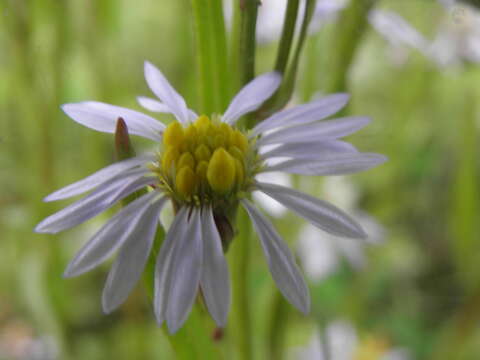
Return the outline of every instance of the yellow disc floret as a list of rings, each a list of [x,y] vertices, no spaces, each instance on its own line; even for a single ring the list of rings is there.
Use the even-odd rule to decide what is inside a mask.
[[[177,147],[183,143],[184,139],[184,132],[182,127],[180,123],[176,122],[172,122],[174,123],[169,124],[166,129],[163,136],[163,143],[169,146]]]
[[[163,144],[158,161],[152,168],[158,175],[160,179],[160,187],[169,192],[177,202],[194,203],[219,200],[226,201],[236,194],[244,191],[248,185],[248,181],[258,164],[258,157],[245,134],[226,123],[222,123],[217,119],[212,120],[206,116],[200,116],[196,121],[183,127],[179,122],[173,122],[167,126],[163,135]]]
[[[216,149],[209,163],[207,172],[207,176],[208,182],[212,189],[216,192],[222,194],[228,193],[233,187],[235,180],[235,173],[236,169],[235,162],[234,158],[224,149],[220,147]]]
[[[179,172],[176,174],[175,183],[177,191],[184,197],[187,198],[193,195],[195,191],[196,181],[195,174],[191,168],[187,166],[183,166],[185,167],[180,168]]]

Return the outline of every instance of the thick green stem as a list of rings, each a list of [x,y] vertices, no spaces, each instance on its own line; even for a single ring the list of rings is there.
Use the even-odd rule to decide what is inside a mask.
[[[200,110],[202,113],[209,114],[213,112],[215,108],[216,99],[217,95],[215,89],[213,81],[214,77],[214,63],[211,50],[213,47],[212,41],[214,40],[210,36],[209,26],[210,19],[209,8],[206,1],[192,0],[193,17],[195,29],[197,55],[199,76],[198,80],[200,103]]]
[[[249,360],[253,358],[252,342],[251,315],[251,309],[249,291],[248,273],[250,257],[250,223],[248,220],[248,216],[244,211],[240,211],[237,222],[241,231],[238,237],[234,240],[230,250],[232,265],[233,301],[232,308],[232,316],[230,322],[236,343],[238,359],[243,360]],[[258,0],[240,0],[233,6],[237,7],[234,11],[234,19],[238,29],[233,29],[233,34],[238,34],[238,43],[232,46],[238,45],[238,50],[232,52],[232,56],[238,55],[238,85],[243,86],[255,77],[255,64],[256,28],[257,12],[259,3]]]
[[[334,32],[334,40],[330,55],[329,79],[326,91],[328,93],[345,91],[347,87],[347,81],[348,71],[353,61],[360,42],[360,40],[368,26],[368,13],[377,0],[364,0],[362,1],[351,1],[349,7],[343,11],[336,25],[337,31]]]
[[[251,307],[250,303],[248,275],[250,252],[250,244],[251,230],[249,219],[245,211],[240,211],[237,222],[241,231],[239,235],[233,242],[229,252],[232,254],[232,272],[233,294],[232,315],[229,322],[233,328],[232,329],[237,348],[238,359],[243,360],[250,360],[253,356],[251,333],[252,335],[251,316]]]
[[[218,113],[224,111],[228,101],[230,91],[229,88],[229,75],[227,63],[227,51],[225,27],[223,13],[222,2],[215,0],[191,0],[195,30],[199,75],[199,79],[200,109],[202,113],[209,114],[216,112]]]
[[[212,51],[213,55],[214,67],[213,71],[214,75],[215,86],[217,94],[215,112],[223,112],[226,108],[230,99],[231,90],[230,87],[231,82],[230,77],[230,71],[228,71],[228,59],[225,24],[223,13],[223,2],[216,0],[210,0],[210,31],[213,39],[212,43],[213,47]]]

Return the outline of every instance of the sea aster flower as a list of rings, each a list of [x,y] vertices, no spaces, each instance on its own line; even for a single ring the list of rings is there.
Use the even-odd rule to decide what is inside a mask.
[[[94,268],[119,250],[103,291],[103,308],[108,314],[124,301],[141,275],[151,249],[161,210],[170,200],[176,212],[156,261],[154,309],[159,324],[166,320],[169,330],[174,333],[185,321],[200,287],[209,311],[219,326],[225,326],[230,303],[230,284],[219,224],[232,224],[239,203],[248,212],[258,235],[272,275],[282,293],[292,304],[306,314],[309,310],[308,289],[290,251],[269,221],[248,199],[253,191],[262,191],[323,230],[336,235],[355,238],[365,238],[365,232],[350,217],[328,203],[286,187],[256,181],[256,175],[263,172],[278,171],[308,175],[333,175],[350,173],[367,169],[385,161],[382,155],[359,152],[352,146],[337,139],[354,132],[370,122],[366,117],[348,117],[325,121],[319,121],[335,113],[349,101],[347,94],[336,94],[274,114],[247,132],[236,125],[239,118],[259,107],[278,87],[281,79],[277,73],[266,73],[256,78],[239,91],[223,115],[199,116],[187,107],[183,98],[177,93],[158,69],[146,61],[145,76],[149,87],[161,101],[143,97],[138,100],[151,110],[172,113],[177,119],[166,126],[151,117],[129,109],[97,102],[86,102],[63,105],[65,113],[79,123],[98,131],[113,133],[119,116],[124,119],[131,134],[139,135],[157,142],[158,152],[133,158],[115,163],[46,197],[46,201],[64,199],[92,190],[87,196],[41,222],[36,228],[37,232],[56,233],[86,221],[135,191],[147,187],[149,191],[122,209],[95,234],[67,267],[65,276],[75,276]],[[270,166],[268,160],[279,157],[286,159]],[[265,146],[277,145],[265,152]]]

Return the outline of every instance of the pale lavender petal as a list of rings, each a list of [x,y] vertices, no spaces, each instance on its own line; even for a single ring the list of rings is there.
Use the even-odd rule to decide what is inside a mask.
[[[100,170],[85,178],[56,191],[44,198],[46,202],[69,198],[81,194],[90,190],[115,177],[125,175],[127,171],[135,167],[146,163],[155,158],[151,155],[147,156],[143,155],[132,158],[112,164]],[[147,173],[148,171],[145,167],[144,171]]]
[[[151,202],[159,195],[155,190],[130,203],[120,211],[105,224],[89,241],[77,254],[68,266],[64,274],[65,277],[70,277],[77,276],[92,269],[100,264],[108,258],[131,237],[129,236],[136,231],[140,222],[150,207]],[[159,206],[163,206],[167,198],[163,197]]]
[[[379,165],[387,161],[386,157],[382,155],[373,153],[340,153],[336,154],[330,155],[318,160],[307,159],[291,159],[262,169],[263,172],[278,171],[282,171],[295,174],[306,175],[344,175],[366,170]]]
[[[184,236],[188,226],[188,208],[182,207],[175,216],[173,221],[167,233],[156,260],[155,275],[155,283],[154,306],[155,313],[158,324],[161,325],[165,319],[167,308],[168,293],[172,279],[170,275],[175,247]]]
[[[196,114],[193,110],[189,109],[188,112],[189,119],[192,123],[194,121],[199,117],[198,114]]]
[[[260,146],[268,144],[285,143],[313,142],[317,140],[334,139],[340,138],[352,134],[368,124],[371,120],[367,117],[359,117],[354,116],[328,120],[330,121],[315,122],[279,130],[260,138],[257,142]]]
[[[312,160],[321,158],[321,157],[339,153],[355,153],[359,151],[354,146],[349,143],[337,140],[323,140],[325,141],[320,141],[301,143],[289,143],[281,145],[264,153],[261,153],[261,158],[266,159],[276,157],[289,157],[297,159],[310,159]]]
[[[270,72],[261,75],[252,80],[252,81],[243,87],[231,102],[228,108],[222,117],[222,121],[231,124],[235,123],[240,117],[250,112],[255,110],[276,91],[281,82],[281,74],[274,72]]]
[[[139,96],[138,95],[137,100],[140,105],[147,110],[154,112],[163,113],[169,113],[171,112],[169,107],[161,102],[157,100],[147,97],[143,96]]]
[[[203,232],[203,271],[201,281],[201,286],[207,307],[212,317],[218,326],[223,327],[226,325],[230,304],[230,294],[229,271],[223,251],[221,239],[214,220],[211,206],[203,209],[201,225]]]
[[[295,262],[293,255],[288,247],[278,234],[273,226],[264,215],[259,212],[255,207],[246,200],[241,200],[242,205],[248,213],[258,234],[271,274],[279,289],[288,301],[305,314],[309,313],[310,307],[310,300],[308,288]]]
[[[358,223],[342,211],[329,203],[290,188],[272,184],[262,183],[257,183],[257,188],[297,214],[310,222],[314,225],[323,230],[334,235],[352,238],[366,238],[366,234]]]
[[[151,250],[155,234],[159,220],[159,214],[161,209],[165,202],[165,199],[159,199],[149,204],[146,211],[139,217],[133,230],[130,232],[109,272],[102,296],[102,304],[104,313],[110,313],[124,302],[138,281],[142,273]]]
[[[85,126],[101,132],[114,133],[116,129],[116,125],[119,117],[122,117],[126,123],[130,134],[137,135],[156,141],[160,141],[165,125],[151,117],[136,111],[125,108],[94,101],[87,101],[78,103],[66,104],[62,106],[63,111],[71,118],[75,121]]]
[[[306,104],[301,105],[275,113],[275,114],[259,123],[252,131],[251,136],[256,136],[268,130],[288,126],[299,125],[308,123],[323,119],[336,113],[346,105],[350,97],[348,94],[340,93],[324,97]]]
[[[175,333],[183,324],[187,318],[197,294],[202,273],[203,251],[202,237],[201,216],[200,209],[194,207],[191,212],[187,230],[182,238],[177,239],[178,243],[173,250],[173,258],[168,276],[172,278],[169,284],[167,304],[166,319],[170,333]]]
[[[94,191],[80,200],[68,206],[62,210],[48,217],[38,224],[34,231],[41,233],[56,233],[75,226],[97,215],[108,208],[121,199],[141,188],[158,180],[154,177],[144,177],[143,174],[132,174],[131,176],[119,179],[113,179],[101,185]]]
[[[149,62],[145,62],[144,66],[145,78],[149,87],[156,96],[169,108],[171,113],[176,117],[179,122],[186,123],[189,121],[189,112],[184,99],[171,85],[159,69]]]

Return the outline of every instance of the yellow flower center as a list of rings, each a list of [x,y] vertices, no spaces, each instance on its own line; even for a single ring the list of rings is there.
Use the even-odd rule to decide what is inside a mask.
[[[176,121],[169,124],[163,135],[163,146],[157,163],[151,169],[158,174],[160,181],[160,186],[167,191],[179,202],[201,202],[223,198],[228,198],[245,190],[254,174],[258,157],[252,145],[244,133],[217,119],[210,119],[206,116],[200,116],[195,122],[185,127]]]

